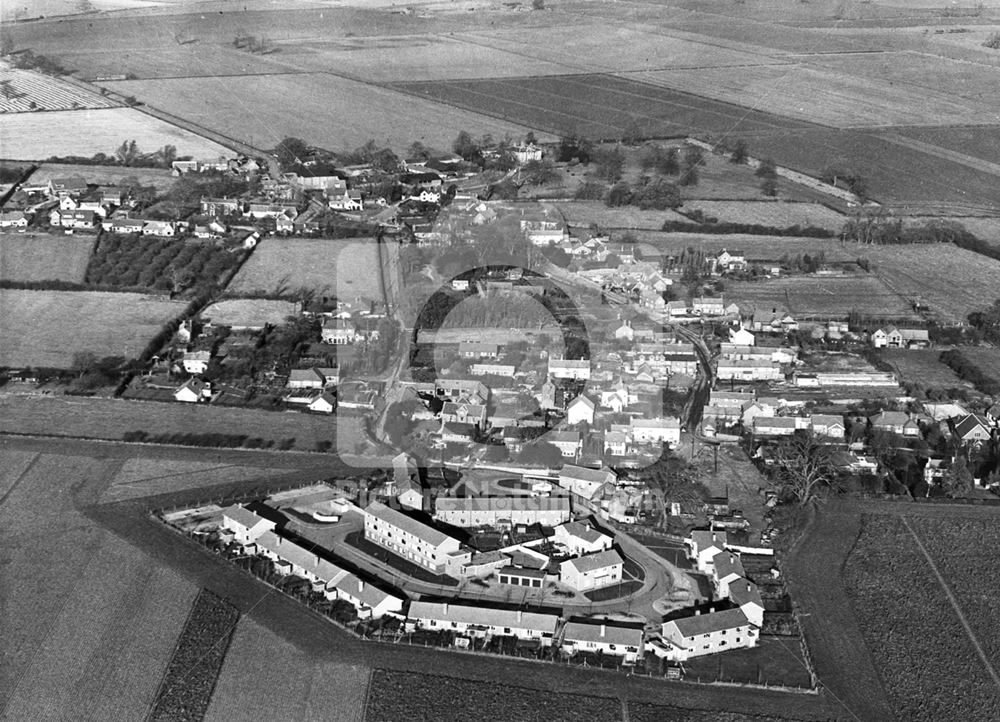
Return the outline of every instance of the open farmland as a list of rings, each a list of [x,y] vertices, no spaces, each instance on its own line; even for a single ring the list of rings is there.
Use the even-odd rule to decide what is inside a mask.
[[[255,722],[260,719],[299,721],[322,719],[331,722],[365,722],[365,697],[370,671],[363,666],[317,661],[288,642],[246,616],[239,622],[205,717],[206,722]]]
[[[924,520],[883,516],[866,516],[859,539],[845,566],[844,581],[869,647],[898,718],[920,722],[937,722],[944,719],[995,719],[1000,713],[998,686],[978,656],[974,643],[996,645],[995,613],[976,619],[970,636],[962,622],[971,619],[976,607],[961,608],[991,588],[980,565],[955,570],[963,588],[945,589],[934,568],[950,573],[948,557],[926,558],[916,541],[931,538],[931,530],[923,531]],[[973,549],[990,545],[986,537],[965,535],[956,530],[946,536],[950,550],[969,546],[966,539],[974,538]],[[948,591],[956,595],[958,609],[950,602]],[[921,528],[918,538],[914,528]]]
[[[816,203],[806,203],[771,201],[730,201],[693,200],[685,202],[681,210],[685,213],[692,211],[701,211],[704,215],[716,218],[721,222],[729,222],[761,225],[776,228],[786,228],[796,225],[804,228],[812,226],[836,232],[840,231],[847,220],[844,215],[826,206]]]
[[[145,103],[257,147],[274,147],[285,136],[299,137],[308,142],[335,150],[355,148],[370,140],[402,152],[416,139],[433,147],[448,148],[461,130],[473,129],[476,135],[489,133],[498,138],[508,134],[519,137],[528,129],[514,121],[497,121],[472,112],[464,112],[397,92],[324,73],[307,74],[231,77],[221,85],[217,78],[190,78],[112,82],[102,84],[118,92],[134,95]],[[246,106],[245,98],[254,98],[252,107]]]
[[[753,307],[761,311],[768,311],[772,308],[786,309],[800,320],[813,316],[845,316],[855,311],[866,316],[896,318],[915,317],[908,302],[872,275],[821,276],[807,275],[797,275],[761,281],[726,283],[725,300]]]
[[[579,228],[596,224],[602,229],[639,229],[660,230],[666,221],[687,222],[686,218],[677,212],[670,210],[642,210],[633,206],[610,208],[602,201],[574,201],[563,203],[557,203],[556,207],[570,225]]]
[[[113,399],[58,397],[33,398],[8,396],[0,398],[0,432],[37,434],[121,440],[126,432],[142,430],[157,434],[225,433],[257,437],[277,443],[287,439],[295,439],[294,449],[313,451],[319,441],[333,441],[335,436],[350,447],[362,441],[362,431],[357,424],[346,424],[338,431],[334,419],[297,412],[274,412],[228,407],[204,406],[180,403],[158,403]]]
[[[952,369],[939,360],[940,351],[933,349],[920,350],[896,349],[884,349],[878,353],[881,358],[891,364],[896,371],[900,379],[917,383],[925,388],[938,389],[964,388],[966,384],[959,378]],[[963,348],[963,355],[968,350]]]
[[[93,236],[63,236],[31,233],[0,233],[0,281],[29,282],[48,280],[57,280],[75,283],[82,283],[94,243]]]
[[[204,309],[202,316],[211,320],[214,324],[239,328],[262,328],[269,324],[275,325],[284,323],[287,317],[296,314],[298,310],[298,305],[290,301],[259,299],[233,299],[216,302]]]
[[[983,347],[966,346],[960,348],[960,355],[968,361],[988,378],[1000,383],[1000,349]]]
[[[1000,297],[1000,261],[993,259],[947,244],[920,244],[900,246],[856,246],[856,255],[870,259],[872,272],[884,280],[889,287],[909,299],[920,300],[931,308],[932,313],[947,321],[963,321],[970,312],[984,308]]]
[[[126,140],[135,140],[141,152],[152,152],[166,145],[175,145],[179,156],[190,155],[197,159],[214,160],[221,156],[230,156],[232,152],[220,145],[132,108],[111,108],[92,110],[73,110],[56,112],[0,114],[0,138],[4,138],[0,153],[4,158],[22,160],[42,160],[54,156],[91,156],[98,153],[112,154]]]
[[[905,127],[892,129],[895,134],[962,154],[979,158],[994,163],[1000,163],[1000,125],[982,125],[978,126],[950,127]]]
[[[666,255],[677,255],[688,248],[692,248],[716,254],[725,249],[742,251],[749,262],[777,262],[784,258],[793,258],[798,255],[823,253],[827,262],[854,261],[858,255],[856,246],[846,246],[835,239],[737,234],[709,234],[678,232],[640,231],[635,234],[643,243],[649,243]]]
[[[0,366],[17,367],[28,366],[54,368],[68,368],[77,352],[91,352],[100,356],[119,355],[134,359],[167,322],[178,316],[185,309],[185,304],[163,298],[127,293],[41,291],[0,289],[0,340]]]
[[[299,289],[312,289],[320,295],[334,296],[346,299],[363,296],[376,300],[382,297],[378,248],[374,239],[336,239],[269,238],[261,242],[227,288],[228,294],[240,296],[269,295],[292,293]]]
[[[125,181],[134,178],[140,185],[156,187],[160,192],[168,189],[177,179],[169,169],[92,165],[44,163],[30,176],[30,185],[40,185],[55,177],[83,176],[89,183],[102,186],[120,186]]]
[[[105,503],[190,489],[201,488],[238,481],[250,481],[264,477],[280,475],[285,472],[279,469],[243,466],[231,464],[210,464],[195,461],[162,459],[148,459],[139,457],[124,460],[120,469],[110,481],[101,496],[101,502]]]
[[[65,110],[85,108],[109,108],[118,107],[118,103],[96,93],[50,76],[25,70],[15,69],[0,63],[0,85],[6,89],[0,98],[0,113]]]

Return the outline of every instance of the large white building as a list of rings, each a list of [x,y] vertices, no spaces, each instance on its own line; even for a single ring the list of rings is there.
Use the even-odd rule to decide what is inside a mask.
[[[542,646],[551,646],[559,620],[557,615],[447,603],[415,601],[411,603],[407,619],[407,628],[440,631],[452,631],[457,634],[480,638],[488,636],[513,636],[523,640],[538,640]]]
[[[550,358],[548,362],[548,373],[550,378],[557,379],[590,380],[591,368],[590,361],[586,359],[579,360]]]
[[[438,497],[435,501],[434,518],[446,523],[462,527],[496,526],[503,521],[515,524],[538,524],[551,527],[561,524],[570,518],[570,500],[568,496],[535,497]]]
[[[675,658],[681,661],[695,657],[734,649],[757,646],[758,629],[739,608],[725,611],[694,615],[664,622],[662,626],[662,636],[675,647],[674,654]]]
[[[235,541],[243,545],[254,543],[264,532],[273,531],[276,525],[273,521],[266,519],[239,505],[233,505],[223,510],[222,515],[222,528],[233,532]]]
[[[680,423],[678,419],[671,417],[659,419],[630,419],[630,432],[632,439],[635,443],[660,443],[675,446],[680,442]]]
[[[580,591],[602,588],[622,581],[623,560],[615,550],[609,550],[568,560],[560,563],[560,581],[568,586]]]
[[[372,502],[364,511],[364,528],[365,538],[391,551],[401,557],[439,574],[444,574],[450,557],[460,552],[460,544],[458,540],[397,510],[391,508],[379,502]]]
[[[567,548],[572,554],[577,555],[591,554],[611,549],[613,542],[612,537],[598,531],[588,524],[581,522],[571,522],[557,526],[554,531],[553,542]]]

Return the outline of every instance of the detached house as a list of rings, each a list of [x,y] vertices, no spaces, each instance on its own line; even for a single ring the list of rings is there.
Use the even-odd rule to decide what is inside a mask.
[[[613,538],[598,531],[588,524],[583,522],[568,522],[555,527],[554,531],[553,542],[566,548],[575,555],[593,554],[611,549],[613,542]]]
[[[593,424],[596,405],[592,399],[582,394],[572,400],[568,405],[566,411],[566,422],[570,425],[574,425],[582,423]]]
[[[211,353],[208,351],[197,351],[193,352],[187,352],[182,355],[182,365],[186,373],[195,375],[199,375],[205,373],[211,360]]]
[[[622,581],[623,559],[614,549],[601,552],[563,561],[559,567],[560,582],[578,591],[583,591],[602,588]]]
[[[274,521],[266,519],[239,505],[232,505],[223,510],[222,523],[222,528],[232,531],[237,542],[243,545],[254,543],[264,532],[273,531],[276,525]]]
[[[909,437],[919,437],[921,433],[918,423],[907,414],[903,412],[895,411],[883,411],[869,419],[870,423],[873,428]]]
[[[0,212],[0,228],[12,228],[20,230],[27,228],[28,224],[28,217],[23,211],[15,210],[13,211]]]
[[[986,419],[976,414],[969,414],[954,423],[954,433],[964,443],[977,445],[988,441],[991,437],[990,426]]]
[[[591,375],[591,367],[589,359],[582,359],[578,360],[570,359],[556,359],[550,358],[548,362],[548,373],[550,378],[557,379],[589,380]]]
[[[321,336],[323,343],[338,345],[346,345],[354,343],[357,337],[357,332],[355,326],[350,320],[337,318],[328,318],[324,320],[322,327]]]
[[[724,611],[714,612],[665,621],[662,626],[662,637],[675,647],[675,658],[681,661],[695,657],[733,649],[755,647],[757,642],[758,629],[739,608]]]
[[[575,458],[580,452],[582,445],[580,433],[576,431],[553,431],[546,435],[544,440],[550,442],[559,449],[563,457],[568,458]]]

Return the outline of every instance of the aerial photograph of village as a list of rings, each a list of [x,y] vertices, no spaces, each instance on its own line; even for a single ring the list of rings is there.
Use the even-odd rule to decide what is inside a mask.
[[[9,0],[0,10],[0,720],[439,722],[990,722],[1000,710],[1000,0]]]

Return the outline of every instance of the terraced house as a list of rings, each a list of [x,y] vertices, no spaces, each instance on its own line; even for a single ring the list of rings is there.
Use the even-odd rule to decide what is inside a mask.
[[[460,544],[458,540],[397,510],[391,508],[379,502],[372,502],[364,511],[364,537],[399,556],[438,574],[444,574],[451,554],[459,554]]]

